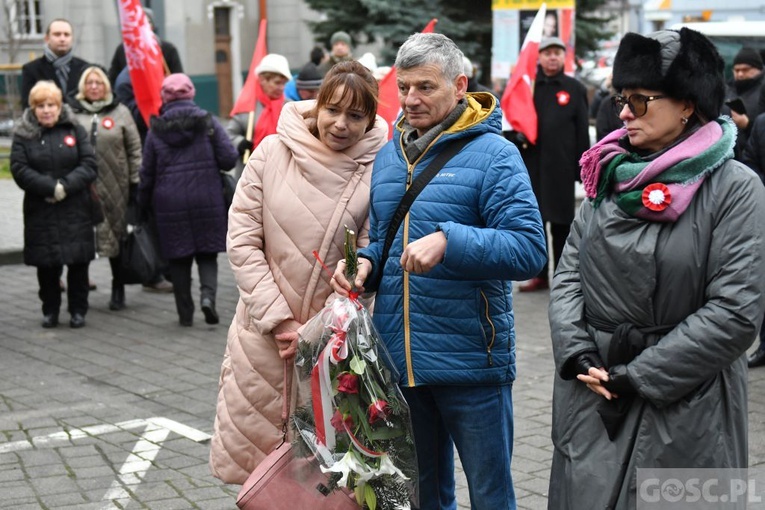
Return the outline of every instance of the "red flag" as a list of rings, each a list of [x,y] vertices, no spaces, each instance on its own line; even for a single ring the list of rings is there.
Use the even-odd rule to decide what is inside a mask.
[[[559,9],[560,14],[561,38],[567,46],[565,57],[564,71],[568,74],[573,75],[575,68],[574,29],[574,19],[575,9]]]
[[[163,54],[158,40],[138,0],[119,0],[119,13],[124,47],[131,81],[137,106],[148,127],[151,115],[158,115],[162,104],[160,92],[164,76]]]
[[[397,75],[395,66],[392,66],[390,70],[383,79],[379,82],[379,96],[378,113],[382,118],[386,120],[389,128],[388,134],[389,141],[393,135],[393,125],[397,118],[400,110],[400,106],[398,96]],[[434,17],[421,32],[424,33],[430,33],[434,31],[434,27],[438,20]]]
[[[538,119],[533,100],[533,86],[536,75],[539,46],[541,41],[546,8],[544,2],[535,17],[527,33],[516,64],[511,74],[510,80],[503,94],[501,101],[501,106],[505,116],[513,130],[522,133],[528,139],[531,144],[535,144],[537,140]]]
[[[230,113],[231,118],[238,113],[254,112],[257,98],[261,97],[262,92],[258,78],[255,73],[256,68],[267,53],[266,35],[267,19],[261,19],[259,27],[259,33],[249,71],[244,85]]]

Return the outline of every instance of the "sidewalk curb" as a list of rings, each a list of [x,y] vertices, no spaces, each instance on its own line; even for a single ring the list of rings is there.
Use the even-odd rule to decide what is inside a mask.
[[[23,250],[11,250],[7,251],[0,251],[0,266],[5,265],[23,264]]]

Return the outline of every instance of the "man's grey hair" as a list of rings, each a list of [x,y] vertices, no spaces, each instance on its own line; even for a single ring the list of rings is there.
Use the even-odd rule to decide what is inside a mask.
[[[433,33],[418,33],[412,35],[403,43],[398,52],[395,63],[396,69],[408,69],[423,65],[432,64],[437,65],[441,70],[445,78],[450,82],[456,79],[460,74],[464,74],[463,61],[464,54],[451,39],[441,34]]]

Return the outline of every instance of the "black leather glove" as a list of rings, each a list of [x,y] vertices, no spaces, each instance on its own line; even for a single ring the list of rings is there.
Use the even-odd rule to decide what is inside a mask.
[[[609,381],[601,383],[608,391],[620,396],[633,395],[637,392],[629,379],[627,372],[627,366],[623,364],[610,367],[608,372],[609,376]]]
[[[150,206],[139,206],[138,211],[138,223],[143,225],[149,222],[151,218],[152,212]]]
[[[237,149],[240,155],[244,155],[247,150],[251,150],[252,148],[252,141],[248,140],[245,137],[244,139],[240,141],[237,147]]]
[[[577,374],[588,375],[590,368],[602,368],[605,366],[603,362],[600,358],[597,352],[591,351],[593,352],[585,352],[578,355],[572,362],[572,367]]]

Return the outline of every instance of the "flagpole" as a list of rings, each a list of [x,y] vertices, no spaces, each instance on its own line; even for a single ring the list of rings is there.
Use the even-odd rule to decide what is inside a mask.
[[[255,99],[255,104],[252,111],[249,112],[248,116],[248,120],[245,138],[252,143],[253,138],[255,110],[257,107],[257,96]],[[259,0],[259,20],[262,21],[267,19],[267,0]],[[243,156],[243,163],[247,164],[251,153],[250,149],[247,149]]]
[[[246,133],[245,138],[252,143],[254,126],[254,122],[255,110],[249,112],[248,117],[248,121]],[[248,161],[250,156],[250,149],[247,149],[243,156],[243,162],[245,165]]]
[[[259,4],[260,20],[268,19],[267,18],[267,0],[259,0]]]

